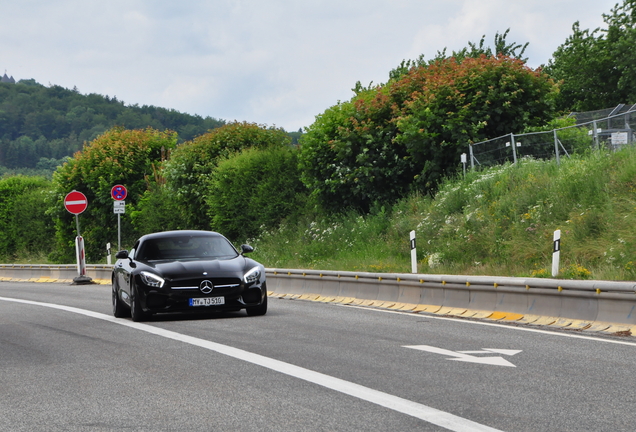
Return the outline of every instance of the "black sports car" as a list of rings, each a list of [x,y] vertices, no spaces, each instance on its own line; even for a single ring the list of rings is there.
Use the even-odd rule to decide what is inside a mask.
[[[115,317],[131,316],[133,321],[142,321],[153,313],[190,312],[213,310],[235,311],[245,309],[249,316],[264,315],[267,311],[267,294],[265,270],[261,264],[243,255],[254,250],[248,245],[241,245],[241,254],[222,234],[206,231],[167,231],[141,236],[130,251],[122,250],[116,254],[117,261],[112,272],[112,297],[113,313]]]

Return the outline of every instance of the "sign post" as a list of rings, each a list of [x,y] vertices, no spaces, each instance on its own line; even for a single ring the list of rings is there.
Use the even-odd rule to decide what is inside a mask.
[[[92,283],[92,279],[86,275],[85,251],[84,246],[84,241],[80,233],[79,215],[86,210],[88,203],[86,196],[82,193],[74,190],[66,195],[64,199],[64,205],[67,211],[75,215],[77,234],[75,243],[76,245],[76,254],[78,266],[78,276],[72,280],[74,284],[85,284]]]
[[[122,185],[114,185],[111,190],[111,195],[114,200],[114,204],[113,211],[117,215],[118,229],[118,251],[121,250],[121,214],[125,214],[125,199],[127,195],[127,189]]]

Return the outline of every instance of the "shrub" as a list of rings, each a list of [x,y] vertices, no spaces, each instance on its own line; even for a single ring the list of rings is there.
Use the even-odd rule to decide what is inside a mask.
[[[211,227],[232,239],[244,241],[249,237],[257,235],[261,230],[274,228],[285,218],[303,209],[306,198],[306,190],[300,179],[297,160],[297,149],[277,146],[264,149],[250,148],[221,161],[211,175],[206,200],[208,214],[211,221]]]
[[[169,187],[176,196],[178,204],[182,209],[183,225],[188,228],[195,229],[210,229],[210,221],[206,207],[206,197],[207,183],[219,160],[243,149],[253,147],[260,148],[288,145],[291,139],[283,129],[244,122],[234,122],[211,131],[177,147],[166,165],[164,173]]]
[[[52,183],[46,179],[39,177],[15,176],[0,180],[0,256],[11,261],[18,254],[29,254],[46,255],[53,249],[54,229],[51,218],[46,212],[53,204]]]

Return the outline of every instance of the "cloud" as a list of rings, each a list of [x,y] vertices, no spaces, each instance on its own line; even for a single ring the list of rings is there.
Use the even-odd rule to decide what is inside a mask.
[[[505,0],[447,0],[443,2],[427,0],[308,0],[301,2],[289,0],[181,0],[111,0],[107,2],[92,0],[23,0],[3,5],[0,17],[0,67],[18,79],[33,78],[43,84],[57,84],[70,88],[77,86],[82,93],[97,93],[113,96],[130,104],[151,104],[199,115],[277,125],[292,131],[312,123],[316,116],[339,100],[348,100],[352,95],[351,89],[358,80],[364,84],[386,82],[389,71],[404,59],[415,58],[422,54],[431,59],[441,49],[460,50],[469,41],[478,42],[483,34],[490,45],[496,33],[511,28],[508,41],[531,42],[526,54],[532,67],[544,63],[569,34],[573,22],[579,19],[584,28],[602,25],[601,14],[610,10],[615,0],[535,0],[531,2],[513,2]]]

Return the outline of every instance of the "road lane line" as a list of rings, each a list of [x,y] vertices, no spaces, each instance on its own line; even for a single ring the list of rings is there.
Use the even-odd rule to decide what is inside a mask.
[[[12,298],[0,297],[1,301],[11,302],[46,307],[82,315],[125,326],[166,338],[190,344],[257,365],[340,392],[413,417],[455,432],[501,432],[501,431],[437,409],[360,385],[284,362],[229,346],[163,329],[146,324],[138,323],[104,314],[74,307]]]
[[[566,333],[554,330],[544,330],[535,328],[515,326],[513,322],[506,324],[502,324],[494,322],[488,322],[473,320],[466,318],[457,318],[438,316],[427,313],[413,313],[405,311],[396,311],[377,308],[359,306],[347,304],[335,304],[333,306],[353,308],[375,312],[394,314],[411,317],[432,319],[437,320],[450,321],[467,324],[496,327],[505,329],[537,333],[555,336],[609,343],[630,346],[636,346],[636,342],[623,341],[583,335]],[[567,327],[561,330],[567,331]]]

